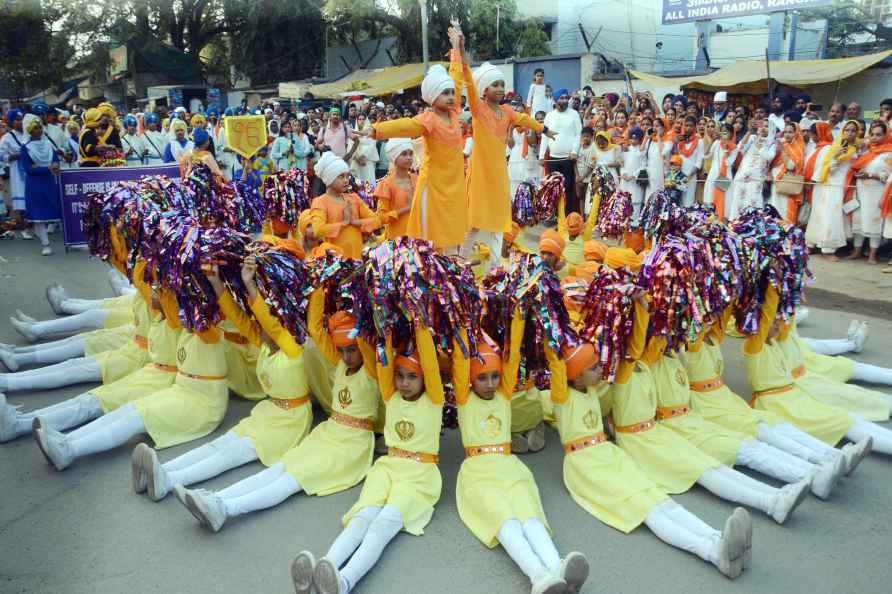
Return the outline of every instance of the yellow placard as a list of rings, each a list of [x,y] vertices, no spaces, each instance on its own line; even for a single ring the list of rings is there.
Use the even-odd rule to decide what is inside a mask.
[[[267,133],[266,120],[263,115],[249,115],[247,116],[227,116],[224,120],[225,129],[226,145],[240,155],[246,158],[252,157],[259,149],[267,144]]]

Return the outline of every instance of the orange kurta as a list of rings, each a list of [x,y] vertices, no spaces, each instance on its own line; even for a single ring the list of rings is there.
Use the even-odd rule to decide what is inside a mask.
[[[404,118],[374,124],[375,139],[422,137],[424,143],[423,158],[416,186],[406,231],[407,236],[432,241],[437,249],[457,248],[463,242],[468,226],[467,197],[464,173],[463,139],[459,120],[462,85],[461,72],[461,61],[454,59],[450,67],[450,74],[456,86],[456,102],[450,113],[448,123],[433,111],[427,111],[412,118]]]
[[[473,119],[473,147],[467,179],[469,228],[502,233],[511,231],[512,216],[510,188],[505,151],[509,132],[514,126],[532,130],[538,133],[543,131],[544,126],[525,113],[516,112],[509,105],[501,105],[497,113],[477,93],[470,67],[464,64],[464,81],[467,86],[468,102]]]
[[[380,225],[376,214],[354,193],[343,194],[344,202],[337,201],[326,193],[315,198],[311,204],[311,222],[314,234],[318,237],[337,246],[342,249],[346,257],[356,259],[361,257],[363,242],[363,233],[369,233]],[[348,204],[353,210],[353,218],[359,220],[359,226],[344,223],[344,210]]]
[[[406,235],[409,220],[410,212],[405,212],[397,215],[398,210],[411,205],[412,197],[409,192],[402,187],[396,182],[395,174],[392,170],[388,175],[379,181],[374,193],[378,200],[378,214],[384,224],[385,234],[385,239],[393,239]],[[411,183],[413,188],[417,186],[417,175],[410,174]]]

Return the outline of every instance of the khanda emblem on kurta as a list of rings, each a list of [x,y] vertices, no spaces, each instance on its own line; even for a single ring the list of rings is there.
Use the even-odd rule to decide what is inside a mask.
[[[262,372],[259,376],[259,380],[264,388],[268,389],[271,384],[271,378],[267,372]]]
[[[498,436],[501,430],[502,424],[501,420],[497,417],[491,414],[481,422],[481,427],[484,433],[489,437],[494,437]]]
[[[186,357],[186,351],[184,347],[180,347],[177,351],[177,358],[178,362],[182,364],[185,361]]]
[[[679,384],[679,385],[683,386],[687,385],[687,379],[686,375],[681,369],[677,369],[676,372],[676,380]]]
[[[352,402],[352,396],[350,391],[348,387],[343,387],[338,393],[338,400],[341,406],[348,407]]]
[[[583,418],[583,422],[586,428],[593,430],[597,428],[598,421],[592,410],[589,410],[587,414]]]
[[[414,436],[415,428],[413,423],[404,418],[395,424],[395,431],[402,442],[409,441]]]

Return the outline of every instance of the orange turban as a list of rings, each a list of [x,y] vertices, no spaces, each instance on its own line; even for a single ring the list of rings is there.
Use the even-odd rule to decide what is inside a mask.
[[[592,281],[600,269],[602,264],[594,261],[586,261],[574,267],[573,271],[577,277],[587,283]]]
[[[324,242],[313,249],[310,255],[312,260],[313,259],[325,257],[328,252],[331,252],[342,257],[344,256],[343,250],[338,246],[332,243]]]
[[[584,220],[580,214],[576,212],[571,212],[566,218],[566,223],[568,231],[570,235],[578,235],[582,232],[584,224]]]
[[[539,251],[553,254],[557,257],[561,256],[565,246],[565,241],[557,232],[551,229],[546,229],[541,236],[539,244]]]
[[[644,248],[645,243],[643,230],[625,230],[623,238],[623,243],[624,247],[632,249],[637,253],[640,253]]]
[[[671,157],[670,161],[670,165],[673,166],[682,166],[683,162],[681,157],[677,154],[676,154]]]
[[[293,254],[299,259],[303,260],[305,257],[305,251],[298,241],[291,239],[279,240],[278,247],[279,247]]]
[[[604,257],[608,247],[605,243],[597,240],[588,240],[583,245],[583,252],[585,260],[592,261],[603,262]]]
[[[400,367],[413,372],[423,377],[423,369],[420,362],[420,358],[416,350],[408,355],[399,355],[395,358],[394,363],[395,367]]]
[[[566,367],[567,378],[572,381],[579,377],[583,372],[600,362],[596,351],[593,345],[587,342],[584,342],[576,347],[566,347],[562,350],[562,354]]]
[[[278,236],[284,235],[288,234],[291,228],[290,224],[286,221],[284,221],[277,219],[271,219],[271,227],[274,234]]]
[[[503,238],[505,243],[509,245],[513,244],[520,230],[519,224],[512,222],[511,230],[503,234]]]
[[[311,223],[311,211],[312,210],[308,209],[301,212],[298,219],[298,223],[297,223],[300,234],[306,236],[308,227]]]
[[[349,337],[356,325],[356,319],[345,311],[339,311],[330,317],[328,324],[329,332],[333,342],[336,347],[344,347],[355,343],[355,338]]]
[[[604,264],[609,267],[615,269],[626,267],[635,273],[640,267],[642,262],[639,256],[632,250],[628,248],[621,248],[611,247],[606,252],[604,260]]]
[[[470,376],[472,380],[476,378],[483,373],[491,371],[502,371],[502,361],[501,357],[491,345],[484,341],[480,341],[478,344],[479,357],[472,356],[470,360]]]

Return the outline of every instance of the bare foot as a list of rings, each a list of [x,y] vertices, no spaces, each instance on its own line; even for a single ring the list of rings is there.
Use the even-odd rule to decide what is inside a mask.
[[[877,259],[875,258],[868,258],[867,263],[869,265],[877,265],[878,263]]]
[[[829,254],[825,255],[825,257],[828,261],[833,262],[839,262],[840,258],[834,254]]]
[[[851,260],[855,260],[860,259],[864,257],[862,253],[859,251],[853,251],[851,254],[846,257],[846,259]]]

